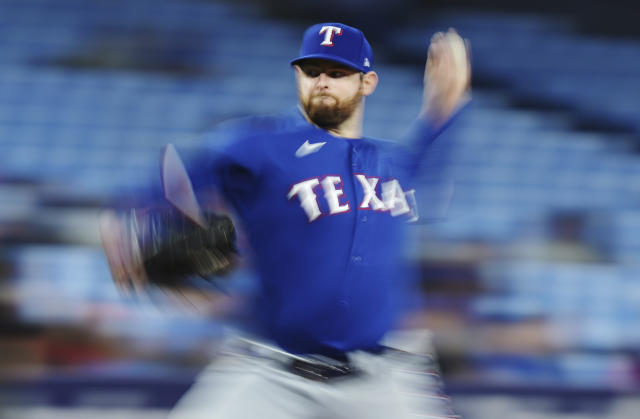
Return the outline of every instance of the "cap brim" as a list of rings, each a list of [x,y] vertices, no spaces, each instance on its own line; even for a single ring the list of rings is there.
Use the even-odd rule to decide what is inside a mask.
[[[311,54],[309,55],[302,56],[290,61],[290,65],[293,65],[301,61],[309,59],[321,59],[336,62],[365,73],[366,73],[372,70],[367,67],[361,66],[357,66],[352,62],[342,58],[331,55],[325,54]]]

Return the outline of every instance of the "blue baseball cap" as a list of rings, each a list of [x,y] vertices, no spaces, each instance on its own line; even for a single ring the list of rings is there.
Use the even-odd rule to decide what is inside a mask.
[[[303,60],[310,59],[324,59],[337,62],[366,73],[372,70],[373,56],[371,46],[361,31],[353,27],[338,23],[320,23],[312,26],[307,29],[304,34],[299,56],[290,62],[291,66]]]

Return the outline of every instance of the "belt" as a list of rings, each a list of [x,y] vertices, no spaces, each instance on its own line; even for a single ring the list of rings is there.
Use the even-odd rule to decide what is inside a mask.
[[[269,358],[276,360],[288,371],[304,378],[315,381],[325,382],[332,379],[343,377],[355,377],[362,372],[352,364],[349,359],[348,353],[334,350],[329,348],[321,350],[317,353],[302,356],[290,353],[266,344],[243,338],[239,339],[253,347],[265,351],[269,354]],[[386,348],[382,346],[378,346],[364,351],[377,354],[382,353]]]
[[[360,375],[361,371],[350,362],[348,353],[335,350],[331,348],[325,348],[318,351],[319,353],[310,355],[306,357],[296,357],[291,359],[287,365],[289,371],[308,379],[316,381],[327,381],[331,379],[342,377],[354,377]],[[375,354],[379,354],[389,349],[379,345],[373,348],[361,349],[359,351],[371,353]]]
[[[293,359],[287,366],[289,371],[297,375],[310,380],[323,382],[340,377],[352,377],[360,374],[360,370],[348,362],[346,363],[331,365],[333,364],[328,364],[302,361],[298,359]]]

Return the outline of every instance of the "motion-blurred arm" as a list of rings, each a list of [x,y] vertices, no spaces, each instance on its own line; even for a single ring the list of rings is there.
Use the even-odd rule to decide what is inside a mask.
[[[471,68],[470,45],[469,40],[463,40],[453,28],[446,32],[438,32],[432,36],[425,66],[422,108],[417,119],[405,137],[406,150],[407,154],[404,163],[412,176],[416,175],[421,168],[421,163],[433,144],[440,135],[456,118],[462,111],[471,98]]]

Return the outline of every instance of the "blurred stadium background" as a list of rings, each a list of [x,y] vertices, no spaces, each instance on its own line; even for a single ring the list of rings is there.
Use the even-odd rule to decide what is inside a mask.
[[[455,27],[473,43],[474,101],[446,136],[449,147],[435,159],[456,187],[446,220],[421,224],[414,232],[420,249],[412,257],[423,271],[423,318],[433,331],[447,385],[458,409],[466,418],[636,418],[640,409],[640,29],[637,2],[552,1],[522,2],[327,0],[322,2],[177,0],[0,0],[0,418],[162,418],[207,362],[224,327],[212,317],[228,302],[220,301],[211,311],[160,308],[156,303],[122,299],[113,287],[99,244],[95,219],[101,204],[125,185],[141,184],[156,171],[160,147],[166,143],[193,144],[203,132],[232,117],[283,110],[297,102],[288,60],[296,54],[302,30],[313,21],[336,20],[362,27],[372,42],[382,83],[367,105],[366,134],[395,139],[409,126],[420,106],[422,72],[428,39],[437,30]],[[247,286],[241,272],[235,280],[239,290]],[[423,198],[419,207],[430,210],[430,198]]]

